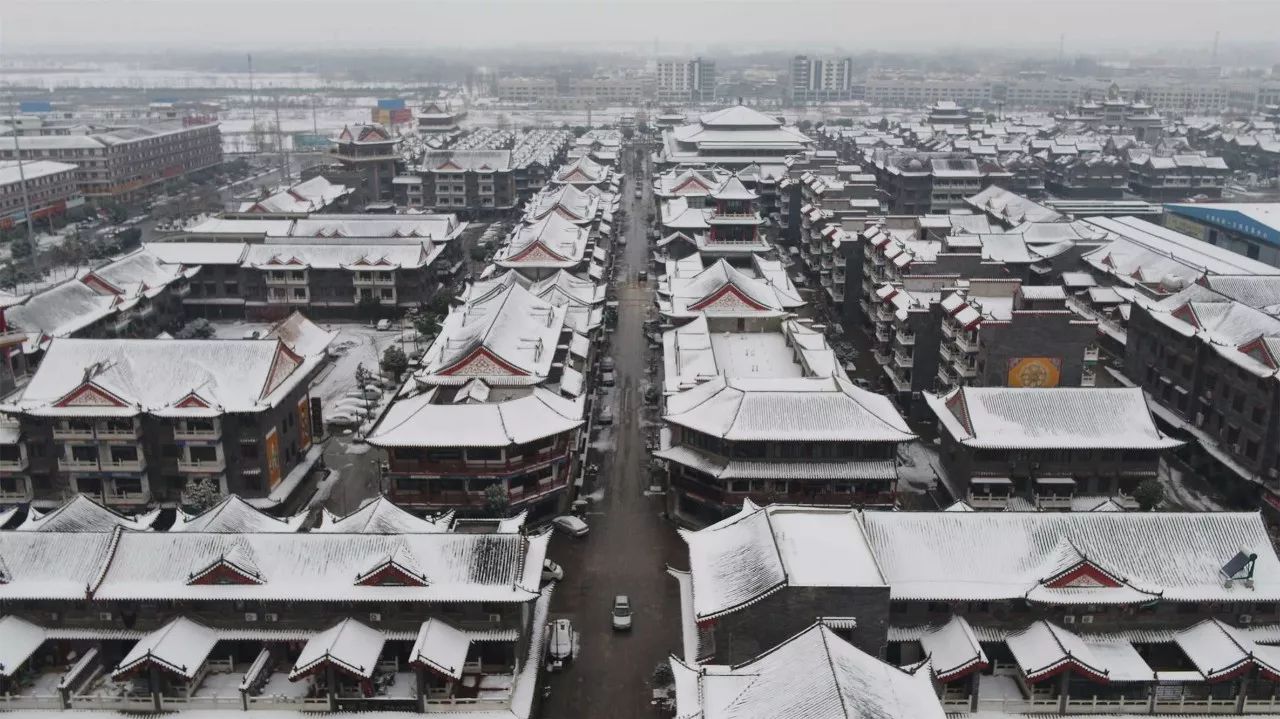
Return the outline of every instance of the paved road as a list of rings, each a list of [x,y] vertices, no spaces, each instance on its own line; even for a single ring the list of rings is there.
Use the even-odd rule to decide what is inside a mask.
[[[687,553],[673,526],[662,517],[663,498],[646,495],[648,481],[643,392],[649,351],[641,329],[647,309],[653,304],[652,284],[635,282],[635,273],[647,264],[643,208],[633,208],[634,179],[649,177],[629,170],[624,204],[629,216],[626,247],[617,261],[619,319],[612,350],[616,365],[614,449],[606,454],[599,476],[604,497],[595,502],[587,518],[593,529],[587,539],[573,540],[558,534],[551,545],[551,556],[565,567],[566,576],[553,597],[552,612],[572,619],[582,638],[580,658],[566,672],[550,677],[551,693],[540,714],[546,719],[622,719],[661,716],[650,704],[649,677],[654,667],[680,646],[679,601],[676,582],[665,573],[666,563],[687,567]],[[628,635],[611,631],[610,604],[615,593],[629,594],[635,609],[634,628]],[[646,189],[645,203],[653,202]]]

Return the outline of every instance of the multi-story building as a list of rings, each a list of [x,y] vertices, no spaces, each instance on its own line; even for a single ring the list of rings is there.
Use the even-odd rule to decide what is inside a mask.
[[[1280,268],[1280,203],[1224,203],[1190,203],[1165,205],[1164,224],[1170,228],[1214,245],[1225,248],[1244,256]]]
[[[654,93],[652,80],[635,77],[595,77],[593,78],[574,78],[569,81],[569,92],[575,97],[588,100],[593,107],[604,108],[610,106],[635,106],[643,103]]]
[[[433,101],[426,104],[418,110],[418,133],[435,134],[447,134],[459,131],[459,124],[467,115],[466,110],[455,110],[446,102]]]
[[[715,62],[707,58],[697,57],[689,60],[666,60],[656,62],[656,95],[659,103],[709,103],[715,101],[717,76]]]
[[[32,219],[40,219],[53,215],[61,215],[85,203],[76,180],[77,166],[67,163],[41,160],[32,162],[24,160],[20,169],[17,161],[0,162],[0,227],[6,228],[26,222],[28,207]]]
[[[594,353],[592,340],[568,323],[569,305],[541,299],[519,282],[497,283],[489,290],[471,296],[447,316],[436,339],[425,353],[407,392],[401,393],[371,431],[367,441],[388,451],[387,476],[389,496],[400,504],[435,510],[454,509],[469,516],[529,510],[531,516],[546,516],[564,510],[578,462],[579,432],[585,421],[586,374],[590,371]]]
[[[925,395],[926,403],[937,421],[941,438],[942,484],[954,500],[962,500],[975,509],[1014,510],[1060,510],[1091,509],[1109,500],[1126,509],[1137,505],[1132,499],[1139,483],[1156,478],[1162,454],[1183,444],[1163,434],[1156,426],[1140,388],[1036,388],[962,387],[941,395]]]
[[[797,55],[792,59],[790,73],[790,96],[793,103],[800,104],[819,102],[847,100],[851,99],[852,79],[852,59],[848,57],[840,58],[813,58],[803,55]]]
[[[1078,156],[1063,156],[1050,161],[1045,167],[1045,189],[1055,197],[1068,199],[1089,200],[1119,199],[1129,191],[1130,175],[1128,164],[1120,157],[1093,152]]]
[[[1128,170],[1128,186],[1131,191],[1145,199],[1157,202],[1178,201],[1198,197],[1221,198],[1223,189],[1232,174],[1222,157],[1208,157],[1195,154],[1164,157],[1149,155],[1141,159],[1131,159]]]
[[[520,202],[521,196],[516,186],[516,177],[511,162],[511,152],[507,150],[439,150],[425,152],[416,175],[396,177],[394,181],[397,204],[412,208],[417,207],[449,212],[459,212],[483,216],[490,216],[511,210]]]
[[[1233,492],[1258,486],[1269,510],[1280,507],[1280,368],[1280,278],[1261,276],[1204,276],[1180,291],[1158,300],[1135,296],[1129,320],[1125,356],[1125,374],[1147,392],[1157,408],[1157,416],[1178,436],[1193,440],[1186,455],[1186,467]]]
[[[539,585],[550,532],[525,533],[518,524],[475,533],[421,528],[422,522],[387,534],[377,526],[360,530],[357,516],[338,533],[258,530],[134,531],[119,526],[103,531],[0,531],[0,554],[5,560],[5,590],[0,600],[0,645],[6,649],[3,682],[6,706],[17,711],[84,710],[242,715],[247,711],[303,712],[456,713],[460,705],[515,717],[530,717],[542,658],[550,592]],[[260,516],[255,524],[281,522]]]
[[[679,322],[706,316],[715,330],[743,331],[777,327],[781,320],[807,303],[790,280],[780,262],[766,259],[760,255],[751,255],[751,268],[739,269],[722,257],[706,267],[701,254],[695,253],[679,260],[666,260],[666,273],[659,278],[657,293],[657,309],[665,317]]]
[[[922,682],[897,698],[914,697],[920,704],[885,716],[938,716],[925,702],[939,700],[949,713],[979,712],[998,705],[1004,714],[1091,714],[1104,705],[1110,714],[1267,713],[1276,701],[1276,664],[1265,628],[1280,617],[1280,562],[1258,513],[1036,512],[891,512],[777,505],[761,508],[748,503],[740,513],[707,528],[681,534],[689,548],[689,571],[670,570],[681,591],[684,660],[700,674],[708,664],[752,668],[762,653],[797,659],[797,673],[810,667],[789,653],[787,641],[819,621],[828,633],[871,655],[931,676],[935,694]],[[744,677],[731,690],[738,716],[780,716],[803,685],[804,708],[815,707],[820,695],[807,690],[844,671],[855,671],[858,710],[894,691],[881,672],[847,657],[802,675]],[[747,698],[765,710],[753,715],[744,703]],[[809,716],[851,716],[837,711]],[[688,683],[678,696],[688,698]]]
[[[896,500],[896,446],[916,438],[886,397],[855,387],[850,380],[838,376],[789,378],[715,377],[695,387],[667,397],[663,418],[670,442],[657,456],[668,463],[675,511],[698,522],[715,522],[727,516],[745,501],[851,505],[862,504],[892,505]]]
[[[222,162],[221,136],[217,123],[188,123],[184,122],[122,127],[88,134],[0,137],[0,160],[17,160],[20,155],[24,162],[45,160],[77,165],[76,179],[80,192],[88,199],[131,199],[153,185],[217,165]]]
[[[398,149],[400,139],[390,134],[385,127],[375,124],[364,124],[344,127],[337,137],[332,140],[334,146],[329,151],[341,167],[340,182],[356,188],[351,201],[355,208],[392,200],[392,182],[396,174],[396,164],[400,157]]]
[[[813,141],[792,126],[785,126],[782,121],[740,104],[700,115],[697,122],[674,127],[663,132],[662,147],[659,153],[659,164],[668,165],[693,164],[717,165],[736,170],[754,163],[783,163],[786,157],[800,153],[812,147]]]
[[[689,172],[689,177],[682,181],[672,197],[660,200],[660,239],[657,245],[667,257],[680,258],[697,251],[711,260],[722,258],[736,259],[740,265],[754,253],[768,252],[769,246],[761,230],[764,220],[758,212],[758,195],[749,189],[734,175],[728,174],[718,184],[707,186],[713,177]]]
[[[978,193],[987,183],[987,175],[972,156],[965,153],[949,153],[886,150],[873,153],[872,169],[890,214],[919,215],[948,212],[965,206],[965,198]]]
[[[244,200],[233,205],[230,212],[224,213],[224,217],[246,216],[256,218],[292,219],[305,218],[312,214],[345,209],[347,199],[355,189],[333,183],[323,176],[317,176],[296,184],[272,191],[265,191],[259,199]]]
[[[184,491],[196,480],[213,481],[221,492],[241,494],[260,506],[288,506],[319,456],[319,446],[312,443],[316,403],[309,397],[309,386],[326,357],[324,345],[303,356],[279,339],[246,340],[76,339],[52,339],[37,370],[19,394],[0,406],[0,412],[19,422],[19,449],[26,464],[6,479],[8,500],[56,504],[75,494],[85,494],[109,506],[143,508],[154,502],[182,503]]]
[[[505,77],[497,79],[495,91],[501,101],[515,103],[537,103],[554,98],[559,94],[557,80],[550,78]]]

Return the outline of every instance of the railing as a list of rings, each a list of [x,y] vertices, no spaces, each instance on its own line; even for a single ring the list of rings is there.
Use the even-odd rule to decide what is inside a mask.
[[[71,458],[61,457],[58,461],[59,468],[66,470],[99,470],[99,462],[97,459],[89,460],[84,460]]]
[[[309,699],[302,697],[290,697],[278,695],[248,696],[246,697],[249,710],[296,709],[302,707],[308,702],[320,701],[323,705],[321,710],[328,710],[328,699]]]
[[[211,696],[175,697],[161,696],[161,708],[177,710],[186,709],[241,709],[243,705],[240,696],[231,697]]]
[[[973,352],[977,350],[977,344],[976,340],[970,337],[967,332],[959,331],[954,335],[953,340],[957,348],[965,352]]]
[[[421,460],[400,458],[392,459],[389,463],[391,471],[397,473],[450,476],[459,474],[468,475],[503,474],[530,468],[565,457],[568,449],[566,445],[530,454],[498,460]]]
[[[179,457],[177,461],[177,467],[179,471],[196,472],[217,472],[225,469],[225,458],[221,458],[206,460],[194,459]]]
[[[55,425],[53,429],[53,435],[54,439],[95,439],[94,429],[91,427],[86,428],[74,427],[63,427]]]
[[[1101,698],[1096,696],[1083,698],[1069,697],[1066,702],[1067,712],[1075,711],[1089,713],[1106,713],[1120,711],[1116,713],[1132,713],[1125,710],[1140,709],[1144,710],[1150,705],[1147,697],[1137,698],[1126,698],[1122,697],[1110,698]]]
[[[121,711],[149,711],[154,709],[154,702],[150,696],[109,696],[88,695],[71,697],[72,709],[105,709]]]
[[[1099,358],[1099,349],[1095,347],[1089,347],[1084,350],[1084,361],[1089,362],[1096,362]]]
[[[1232,698],[1223,699],[1205,698],[1183,698],[1173,700],[1157,698],[1154,703],[1154,712],[1159,713],[1235,713],[1236,700]]]
[[[971,495],[967,499],[968,503],[976,509],[1006,509],[1010,499],[1009,495]]]
[[[425,699],[426,704],[432,706],[464,707],[477,710],[487,710],[507,708],[510,704],[510,699],[472,698],[440,698],[432,699]]]
[[[1243,709],[1245,713],[1255,712],[1262,713],[1273,713],[1280,708],[1280,697],[1272,696],[1263,698],[1252,698],[1246,697],[1243,702]]]
[[[913,365],[913,358],[905,355],[899,352],[894,352],[893,360],[895,365],[904,368],[911,368]]]
[[[104,458],[100,461],[102,469],[107,470],[130,472],[139,472],[145,469],[146,465],[145,458],[140,455],[133,459],[124,459]]]
[[[104,501],[108,504],[143,504],[149,502],[151,498],[150,492],[145,490],[141,491],[117,490],[112,488],[104,493]]]
[[[139,428],[136,424],[128,428],[100,427],[95,431],[98,438],[136,438],[139,433]]]
[[[175,439],[216,440],[220,438],[221,434],[220,426],[215,424],[212,428],[204,429],[193,429],[189,427],[184,427],[180,425],[175,426],[173,432]]]
[[[1052,495],[1037,495],[1035,496],[1036,505],[1041,508],[1054,509],[1069,509],[1072,505],[1072,497],[1068,496]]]
[[[0,710],[33,709],[49,709],[60,710],[64,708],[61,696],[37,695],[5,695],[0,695]]]
[[[0,459],[0,471],[18,472],[24,470],[29,464],[28,458],[24,453],[15,459]],[[0,498],[3,498],[4,494],[3,490],[0,490]]]

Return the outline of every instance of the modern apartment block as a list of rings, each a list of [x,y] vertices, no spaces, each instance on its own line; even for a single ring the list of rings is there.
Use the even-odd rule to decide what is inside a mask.
[[[657,101],[661,103],[714,103],[717,79],[715,61],[706,58],[696,57],[688,60],[664,60],[656,62],[656,91]]]
[[[511,153],[507,150],[439,150],[425,152],[416,175],[402,176],[395,178],[397,200],[403,198],[405,206],[452,212],[470,212],[480,216],[511,210],[518,204],[521,195],[517,192],[515,171],[511,164]]]
[[[495,91],[499,99],[504,102],[534,104],[555,98],[559,93],[557,81],[551,78],[503,77],[496,80]]]
[[[1178,436],[1192,440],[1187,455],[1189,468],[1228,490],[1258,486],[1265,506],[1274,512],[1280,511],[1280,328],[1280,278],[1257,276],[1205,276],[1182,290],[1159,300],[1136,296],[1129,318],[1124,373],[1147,392],[1156,406],[1158,417]]]
[[[792,59],[790,71],[790,96],[793,104],[804,104],[816,102],[847,100],[851,99],[852,77],[852,59],[848,57],[841,58],[811,57],[804,55],[797,55]]]
[[[81,493],[111,507],[143,508],[155,502],[182,503],[189,484],[197,480],[213,481],[221,493],[235,492],[266,508],[287,505],[319,456],[319,447],[312,444],[316,406],[308,390],[326,357],[325,340],[303,354],[281,340],[52,339],[37,370],[23,389],[0,406],[0,413],[17,422],[17,456],[5,455],[4,501],[50,506]]]
[[[76,179],[81,194],[90,199],[130,200],[150,186],[220,164],[222,160],[222,139],[217,123],[175,123],[129,126],[85,134],[14,136],[0,137],[0,160],[17,160],[20,154],[25,163],[41,160],[68,163],[77,166]]]
[[[569,81],[569,91],[572,96],[586,100],[594,107],[603,108],[611,106],[639,106],[653,95],[654,89],[652,80],[639,77],[593,77],[591,78],[574,78]]]
[[[23,161],[21,169],[16,161],[0,163],[0,228],[7,228],[27,222],[26,212],[29,207],[31,219],[37,220],[54,215],[61,215],[85,203],[76,179],[77,166],[67,163],[41,160],[32,162]]]

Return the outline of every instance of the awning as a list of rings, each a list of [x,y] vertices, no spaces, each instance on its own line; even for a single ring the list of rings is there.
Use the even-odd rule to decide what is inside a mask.
[[[0,619],[0,676],[9,677],[13,676],[46,639],[45,629],[16,616],[6,616]]]
[[[971,484],[980,485],[988,485],[1011,486],[1013,483],[1011,479],[1007,477],[973,477],[969,480]]]
[[[1233,678],[1256,666],[1273,681],[1280,679],[1280,647],[1275,647],[1260,645],[1234,628],[1213,619],[1207,619],[1175,634],[1173,640],[1207,681],[1214,682]]]
[[[1037,485],[1048,485],[1069,486],[1073,486],[1077,483],[1072,477],[1039,477],[1034,480]]]
[[[411,650],[409,663],[427,668],[454,680],[460,679],[470,646],[470,639],[466,634],[438,619],[429,619],[421,625],[414,645]]]
[[[386,638],[381,632],[348,617],[331,628],[312,637],[304,647],[290,673],[289,680],[295,681],[317,671],[330,664],[342,671],[358,678],[366,679],[371,677],[375,669]]]
[[[160,629],[146,635],[136,643],[112,674],[113,679],[120,679],[148,665],[152,665],[187,679],[193,678],[205,662],[218,640],[217,632],[207,627],[184,617],[178,617]]]

